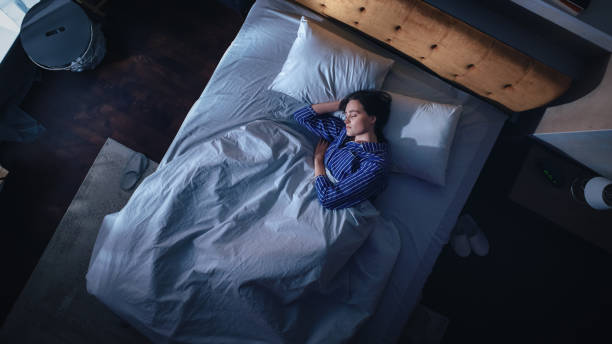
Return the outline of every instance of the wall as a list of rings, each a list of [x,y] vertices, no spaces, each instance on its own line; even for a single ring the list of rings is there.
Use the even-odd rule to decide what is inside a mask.
[[[534,136],[554,146],[591,169],[605,177],[612,179],[612,59],[608,56],[607,67],[601,83],[587,95],[575,101],[561,105],[547,108],[535,131]]]
[[[572,102],[547,108],[535,132],[536,133],[544,133],[591,130],[612,129],[612,60],[608,54],[604,74],[602,80],[596,88],[583,97]]]

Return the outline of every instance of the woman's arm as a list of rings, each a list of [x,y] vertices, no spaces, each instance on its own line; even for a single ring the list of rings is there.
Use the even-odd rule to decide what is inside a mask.
[[[337,109],[336,102],[331,102],[329,103],[325,103],[306,106],[296,111],[293,116],[297,122],[316,135],[321,137],[330,142],[332,142],[341,132],[346,127],[342,120],[324,112],[319,114],[315,109],[315,108],[319,111],[324,111]]]
[[[329,146],[329,142],[322,139],[320,139],[315,149],[314,158],[314,167],[315,177],[320,176],[326,176],[325,166],[324,162],[325,152]]]
[[[312,109],[319,115],[329,113],[331,113],[339,110],[340,99],[336,101],[333,101],[324,103],[314,104],[312,105]]]
[[[373,163],[367,163],[362,165],[357,172],[334,185],[325,175],[317,176],[315,180],[315,186],[320,203],[327,209],[337,209],[351,207],[358,204],[382,191],[386,186],[386,174],[383,167]]]

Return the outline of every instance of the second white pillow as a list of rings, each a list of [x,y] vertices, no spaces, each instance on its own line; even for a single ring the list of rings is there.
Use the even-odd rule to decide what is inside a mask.
[[[457,125],[462,109],[462,105],[441,104],[394,93],[388,92],[392,97],[390,117],[383,132],[388,142],[391,155],[391,171],[393,172],[409,174],[434,184],[444,186],[446,181],[446,170]]]

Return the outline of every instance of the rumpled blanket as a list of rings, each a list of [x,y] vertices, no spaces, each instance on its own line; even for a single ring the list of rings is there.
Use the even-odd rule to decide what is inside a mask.
[[[397,229],[380,217],[378,211],[367,201],[353,208],[332,211],[324,209],[317,201],[313,181],[313,142],[305,134],[281,121],[256,120],[238,126],[185,151],[175,157],[144,180],[121,211],[106,216],[98,234],[87,274],[87,289],[118,315],[155,342],[208,343],[333,343],[347,341],[374,311],[400,250]]]

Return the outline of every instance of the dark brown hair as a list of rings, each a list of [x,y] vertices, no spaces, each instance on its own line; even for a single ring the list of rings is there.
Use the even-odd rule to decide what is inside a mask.
[[[339,107],[340,110],[344,112],[349,101],[352,100],[356,100],[360,102],[368,116],[376,116],[375,129],[375,133],[379,141],[385,141],[382,131],[389,118],[391,102],[392,98],[387,92],[375,90],[360,90],[350,94],[341,100]]]

